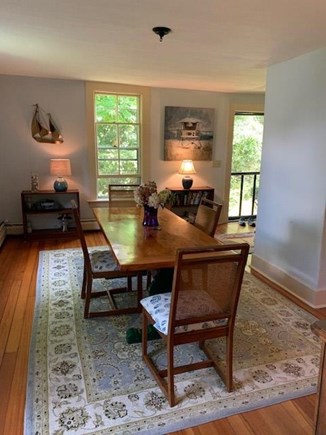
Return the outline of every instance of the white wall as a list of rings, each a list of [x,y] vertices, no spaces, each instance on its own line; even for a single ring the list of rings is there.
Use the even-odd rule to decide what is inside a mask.
[[[0,170],[0,182],[3,187],[0,191],[0,219],[7,219],[11,225],[22,223],[20,204],[20,191],[31,188],[30,177],[32,172],[39,174],[40,189],[52,189],[54,179],[49,174],[49,159],[55,157],[67,157],[71,159],[72,169],[72,176],[67,179],[70,188],[80,189],[82,218],[92,218],[92,213],[86,201],[95,197],[95,192],[91,192],[88,145],[86,129],[85,82],[79,81],[56,80],[8,76],[1,75],[0,80]],[[150,134],[151,140],[150,149],[146,150],[150,155],[150,178],[156,180],[160,188],[170,185],[181,185],[181,180],[177,172],[180,162],[164,162],[163,154],[164,106],[210,107],[215,109],[216,122],[213,158],[221,161],[221,168],[213,168],[212,162],[195,162],[197,173],[194,177],[194,185],[210,185],[215,188],[219,199],[224,199],[225,160],[227,153],[227,139],[229,132],[229,118],[230,104],[238,101],[255,104],[264,101],[263,94],[228,94],[183,90],[152,88],[151,93]],[[36,102],[42,109],[52,114],[64,137],[64,144],[46,144],[37,142],[31,137],[30,126]]]
[[[255,250],[252,266],[271,277],[313,306],[326,305],[325,222],[326,187],[326,88],[325,84],[326,70],[326,50],[324,49],[269,68],[267,79],[267,88],[265,102],[265,115],[264,138],[261,172],[261,182],[259,194],[259,213],[257,223]]]

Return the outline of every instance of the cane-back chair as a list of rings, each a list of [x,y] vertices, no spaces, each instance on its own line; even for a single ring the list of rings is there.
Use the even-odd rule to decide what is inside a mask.
[[[229,391],[233,389],[232,372],[233,342],[233,334],[238,303],[249,247],[247,243],[227,245],[218,245],[214,247],[183,249],[177,251],[173,280],[172,292],[159,294],[142,299],[141,303],[143,307],[143,326],[142,349],[143,358],[163,392],[166,396],[171,407],[176,404],[175,391],[175,375],[186,372],[213,366],[220,375]],[[147,325],[152,323],[166,343],[167,347],[167,369],[159,369],[148,351]],[[197,342],[206,355],[207,359],[175,367],[174,360],[174,346]],[[205,340],[212,339],[225,336],[226,344],[225,360],[226,368],[222,371]]]
[[[88,249],[81,223],[76,202],[73,199],[71,202],[76,226],[83,253],[84,263],[83,280],[82,284],[81,297],[85,299],[84,314],[85,318],[132,313],[140,310],[140,302],[142,295],[141,274],[129,273],[119,270],[119,266],[110,248],[98,250],[94,249],[90,250]],[[137,304],[134,306],[130,306],[119,308],[115,299],[115,295],[132,291],[132,276],[137,276]],[[108,289],[101,291],[93,291],[93,279],[106,279],[127,278],[127,287]],[[91,299],[103,296],[107,296],[113,309],[98,311],[91,311]]]
[[[108,189],[108,195],[109,205],[126,206],[137,206],[134,198],[134,193],[136,189],[140,185],[136,184],[127,185],[115,184],[109,184]]]
[[[195,226],[211,236],[211,237],[215,237],[214,236],[222,208],[222,205],[216,202],[210,200],[204,197],[199,204],[194,223]]]

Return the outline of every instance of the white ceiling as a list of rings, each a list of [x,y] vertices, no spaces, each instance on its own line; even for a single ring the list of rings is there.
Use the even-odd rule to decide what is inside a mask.
[[[326,0],[0,0],[0,74],[7,74],[54,78],[76,79],[145,85],[149,86],[231,92],[263,92],[265,88],[266,67],[326,46]],[[167,26],[173,30],[161,43],[151,29],[156,26]]]

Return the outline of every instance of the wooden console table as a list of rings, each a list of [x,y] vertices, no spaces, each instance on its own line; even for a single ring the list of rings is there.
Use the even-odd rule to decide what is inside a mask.
[[[57,192],[53,190],[40,190],[36,191],[21,191],[21,203],[24,235],[25,239],[58,238],[77,237],[76,227],[73,218],[73,212],[70,203],[72,199],[76,202],[79,210],[79,190],[69,190],[65,192]]]

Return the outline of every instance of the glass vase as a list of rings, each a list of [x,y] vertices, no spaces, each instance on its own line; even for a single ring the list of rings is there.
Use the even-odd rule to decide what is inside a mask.
[[[151,207],[147,205],[144,205],[144,211],[143,226],[150,227],[159,227],[158,218],[158,208]]]

